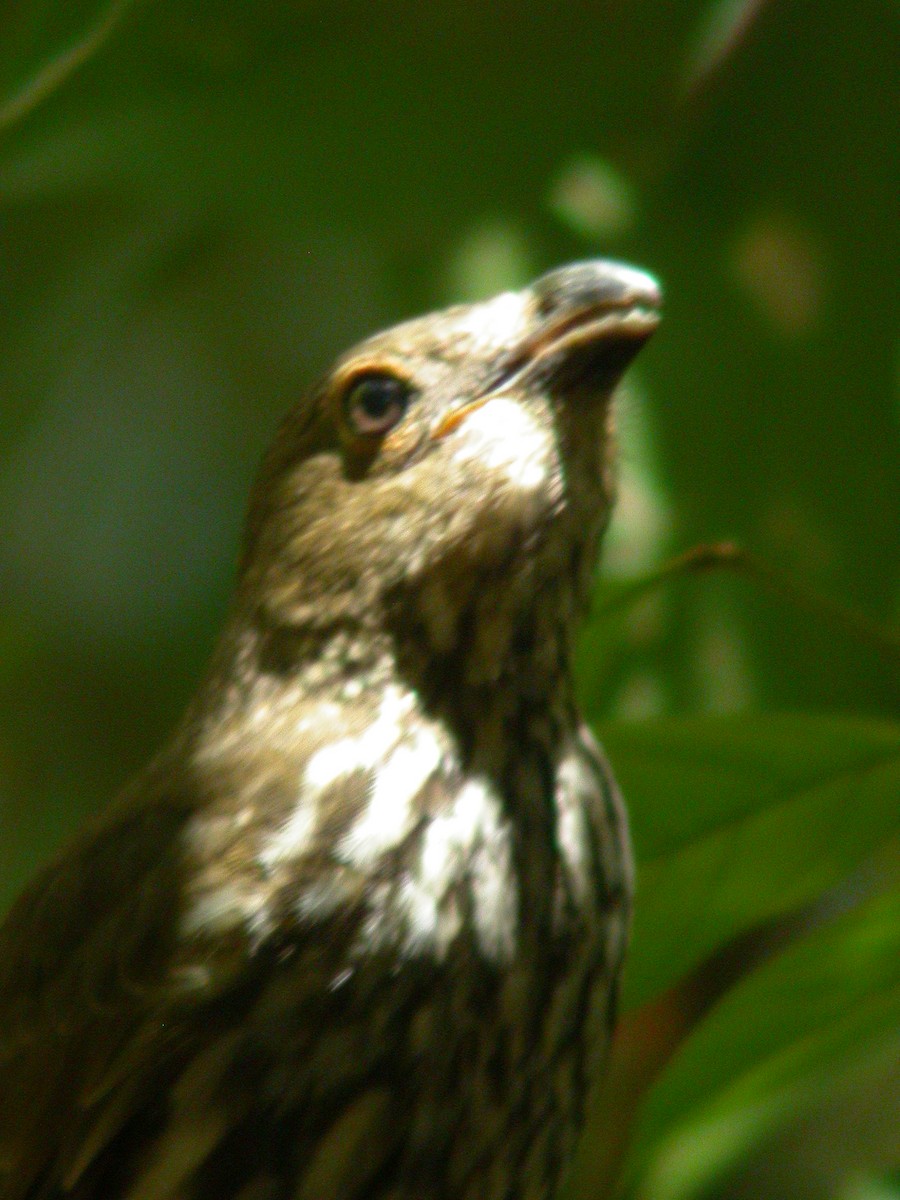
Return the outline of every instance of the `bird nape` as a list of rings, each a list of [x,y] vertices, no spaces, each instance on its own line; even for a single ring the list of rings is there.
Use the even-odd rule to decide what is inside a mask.
[[[652,278],[621,264],[598,260],[557,269],[523,290],[416,319],[367,340],[342,357],[282,425],[252,495],[234,600],[208,674],[168,744],[124,794],[32,882],[0,928],[0,1200],[550,1200],[583,1120],[586,1091],[608,1044],[628,925],[631,869],[625,817],[612,774],[577,711],[570,672],[573,633],[587,598],[614,491],[613,388],[658,321],[659,292]]]

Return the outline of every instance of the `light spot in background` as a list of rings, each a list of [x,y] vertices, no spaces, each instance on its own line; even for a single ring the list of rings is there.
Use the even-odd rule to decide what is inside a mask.
[[[689,45],[684,72],[685,91],[692,92],[702,87],[740,51],[765,6],[766,0],[716,0],[705,7]]]
[[[824,524],[802,505],[796,493],[774,495],[768,507],[761,515],[759,526],[762,543],[770,546],[779,561],[805,576],[822,575],[835,567],[838,558],[836,548],[826,535]]]
[[[732,269],[739,283],[759,311],[779,333],[790,336],[809,333],[821,319],[825,296],[825,266],[822,253],[810,236],[790,217],[778,214],[767,214],[754,220],[737,239],[732,256]]]
[[[748,707],[755,697],[756,690],[745,652],[742,627],[737,615],[731,611],[720,589],[711,585],[696,595],[696,647],[690,658],[694,669],[698,708],[711,712],[724,713],[739,711]]]
[[[649,407],[636,382],[636,373],[632,368],[631,377],[620,387],[617,397],[617,434],[619,445],[619,468],[617,501],[604,544],[604,574],[609,578],[629,576],[648,569],[660,559],[671,533],[671,505],[660,478]]]
[[[527,238],[513,222],[497,217],[483,222],[468,232],[452,253],[446,269],[443,289],[447,303],[463,303],[481,300],[501,292],[525,287],[537,273]]]
[[[665,713],[667,708],[667,699],[658,673],[636,670],[627,676],[611,707],[611,713],[617,719],[628,721],[644,720]]]
[[[616,167],[598,155],[584,153],[573,158],[563,165],[551,187],[548,202],[551,209],[561,222],[578,235],[593,240],[624,234],[634,226],[637,213],[637,195],[631,183]]]
[[[666,592],[662,588],[645,594],[635,601],[627,614],[626,626],[630,643],[637,649],[652,649],[664,636],[671,617],[671,606]]]
[[[640,388],[638,373],[633,369],[619,390],[616,403],[617,438],[619,443],[618,498],[604,542],[598,594],[602,613],[606,584],[626,583],[654,571],[664,560],[672,544],[673,508],[658,466],[652,408]],[[640,719],[668,711],[669,699],[663,684],[660,650],[672,616],[667,590],[658,588],[626,607],[608,629],[603,618],[585,631],[578,686],[586,711],[627,719]]]

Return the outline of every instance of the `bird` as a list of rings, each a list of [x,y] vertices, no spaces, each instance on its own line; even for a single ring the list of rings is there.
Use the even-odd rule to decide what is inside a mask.
[[[0,1200],[549,1200],[556,1196],[609,1045],[632,905],[632,862],[625,809],[609,765],[579,711],[572,680],[573,642],[588,601],[615,492],[615,389],[660,320],[660,288],[649,274],[602,258],[558,267],[523,288],[400,323],[345,352],[282,422],[252,490],[232,601],[206,673],[169,741],[137,778],[42,869],[13,905],[0,928]]]

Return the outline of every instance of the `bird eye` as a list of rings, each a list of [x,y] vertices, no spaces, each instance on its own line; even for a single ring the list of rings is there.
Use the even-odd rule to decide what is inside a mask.
[[[411,391],[407,382],[390,375],[373,375],[360,377],[349,387],[344,400],[346,416],[355,433],[372,437],[384,435],[402,419],[409,405]]]

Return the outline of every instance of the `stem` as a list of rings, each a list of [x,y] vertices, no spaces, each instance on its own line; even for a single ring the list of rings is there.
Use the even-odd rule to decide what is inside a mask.
[[[840,629],[855,639],[890,657],[900,659],[900,632],[881,625],[854,609],[844,606],[734,543],[700,544],[670,559],[649,574],[622,585],[621,589],[599,608],[598,616],[605,617],[632,606],[639,599],[673,579],[686,575],[721,569],[729,570],[748,579],[773,594],[808,612],[817,619]]]
[[[114,0],[94,25],[87,30],[71,47],[60,52],[42,67],[12,96],[0,106],[0,134],[24,119],[43,102],[57,91],[87,62],[101,49],[131,5],[133,0]]]

